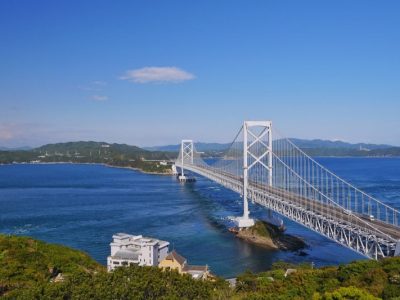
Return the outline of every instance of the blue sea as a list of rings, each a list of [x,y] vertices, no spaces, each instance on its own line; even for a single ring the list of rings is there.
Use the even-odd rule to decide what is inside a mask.
[[[121,232],[147,235],[169,241],[172,247],[186,257],[191,264],[207,264],[215,274],[225,277],[232,277],[246,270],[261,271],[268,269],[273,262],[280,260],[292,262],[313,262],[316,266],[338,264],[364,258],[348,249],[344,248],[293,222],[284,219],[288,233],[304,238],[308,245],[303,256],[296,252],[273,251],[248,244],[234,237],[227,229],[231,224],[228,217],[241,215],[241,199],[238,195],[200,176],[195,184],[179,184],[173,176],[150,175],[127,169],[112,168],[100,165],[70,164],[16,164],[0,166],[0,233],[30,236],[49,242],[63,244],[86,252],[99,262],[105,265],[113,233]],[[400,158],[316,158],[319,162],[358,187],[400,210]],[[267,217],[267,211],[262,207],[250,205],[252,217],[263,218]]]

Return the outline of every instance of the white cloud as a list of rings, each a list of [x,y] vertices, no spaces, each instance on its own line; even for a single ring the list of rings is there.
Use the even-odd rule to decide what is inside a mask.
[[[89,98],[92,100],[97,101],[104,101],[108,100],[108,97],[104,95],[93,95]]]
[[[164,82],[176,83],[194,79],[196,77],[190,73],[176,67],[143,67],[145,68],[130,70],[126,71],[124,75],[119,78],[125,80],[131,81],[137,83],[152,83],[156,82],[160,83]]]

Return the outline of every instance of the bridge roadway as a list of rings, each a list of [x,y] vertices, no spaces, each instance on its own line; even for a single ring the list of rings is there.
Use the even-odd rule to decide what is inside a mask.
[[[346,224],[352,227],[356,227],[363,231],[382,239],[388,241],[396,242],[400,240],[400,227],[395,226],[379,220],[371,220],[366,216],[360,214],[350,213],[343,208],[333,203],[329,205],[320,201],[308,198],[280,189],[264,185],[257,184],[249,180],[249,184],[248,188],[249,194],[249,198],[258,202],[253,196],[256,192],[266,194],[270,198],[279,198],[280,201],[284,200],[301,209],[311,211],[316,214],[318,214],[325,218],[329,218],[342,224]],[[213,172],[215,177],[219,177],[221,181],[228,181],[231,189],[239,193],[242,193],[242,178],[229,173],[220,171],[216,172],[213,168],[209,168],[192,165],[185,165],[184,168],[209,178],[208,173]]]

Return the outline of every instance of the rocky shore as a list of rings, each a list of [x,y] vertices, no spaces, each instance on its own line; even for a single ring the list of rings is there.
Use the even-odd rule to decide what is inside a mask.
[[[254,244],[270,249],[276,250],[293,251],[297,251],[302,249],[306,247],[306,243],[300,238],[289,234],[285,234],[283,229],[276,226],[267,222],[258,220],[260,221],[256,221],[255,225],[251,227],[242,229],[234,228],[230,229],[237,237],[246,241],[250,243]]]

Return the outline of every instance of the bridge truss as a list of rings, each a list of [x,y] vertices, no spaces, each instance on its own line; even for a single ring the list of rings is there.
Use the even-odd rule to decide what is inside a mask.
[[[244,208],[242,217],[237,218],[239,227],[250,227],[253,223],[249,216],[247,199],[272,210],[334,241],[367,257],[375,259],[391,256],[400,255],[400,212],[397,210],[367,194],[333,173],[305,153],[290,140],[279,134],[276,129],[272,132],[272,121],[245,121],[230,146],[221,157],[211,162],[203,159],[191,140],[184,140],[176,164],[179,168],[188,170],[214,181],[242,195]]]

